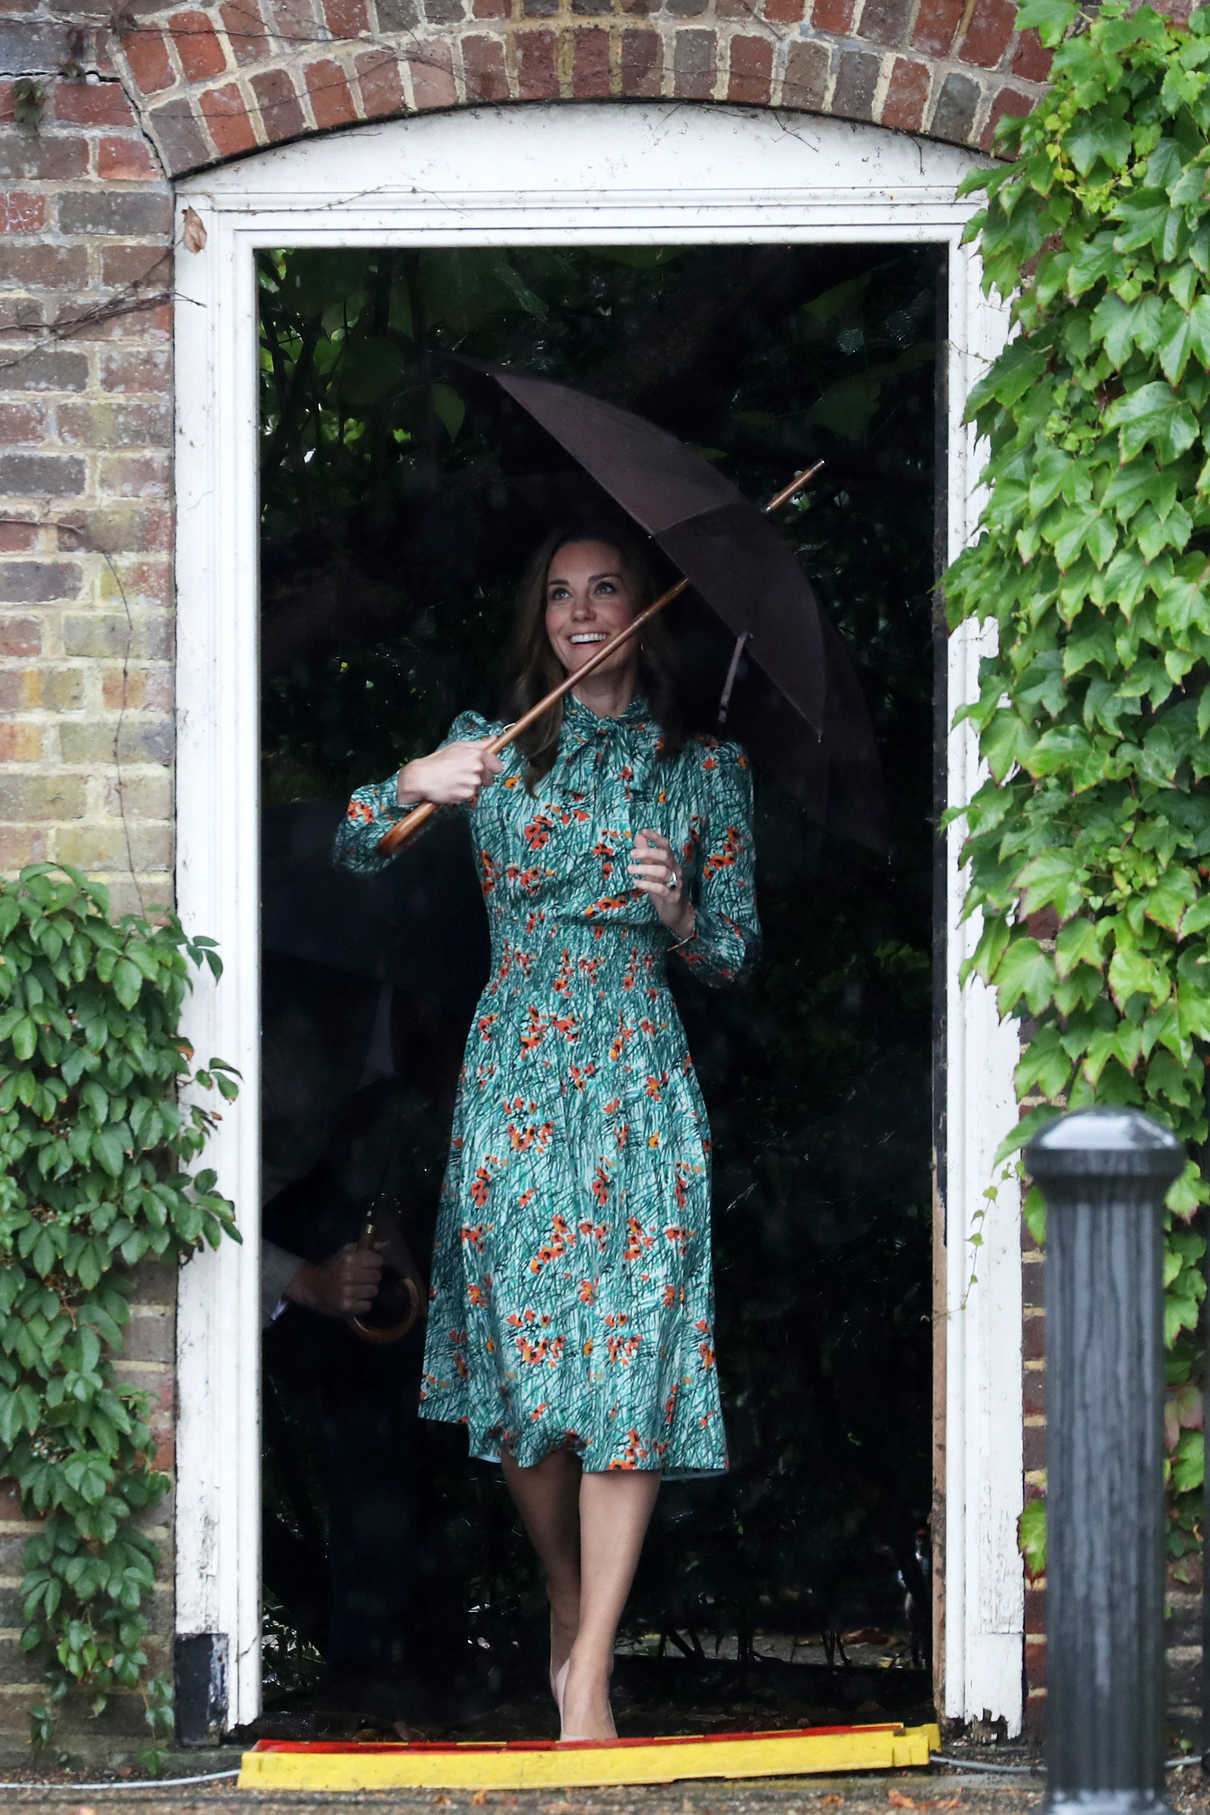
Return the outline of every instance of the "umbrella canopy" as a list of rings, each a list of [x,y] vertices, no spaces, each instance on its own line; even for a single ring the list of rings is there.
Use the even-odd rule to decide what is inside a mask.
[[[460,359],[455,364],[476,374],[478,381],[513,400],[574,459],[607,494],[653,538],[738,639],[745,638],[745,651],[819,735],[825,730],[828,666],[820,611],[812,589],[793,556],[765,516],[748,503],[726,477],[667,432],[628,411],[568,387],[511,370]]]
[[[456,376],[495,405],[510,399],[658,544],[742,645],[738,688],[726,729],[741,737],[761,765],[774,771],[815,820],[880,852],[887,847],[881,764],[860,683],[843,639],[822,613],[810,583],[766,515],[746,501],[726,477],[670,434],[633,413],[553,381],[459,357],[448,360]],[[547,494],[560,492],[559,474],[545,474]],[[753,663],[766,684],[752,684]],[[723,695],[736,677],[734,661]]]

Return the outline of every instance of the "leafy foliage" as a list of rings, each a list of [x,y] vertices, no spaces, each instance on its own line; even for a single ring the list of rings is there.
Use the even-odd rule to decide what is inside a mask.
[[[1015,1082],[1026,1112],[1004,1150],[1016,1151],[1058,1102],[1128,1104],[1150,1111],[1187,1143],[1191,1158],[1169,1195],[1165,1279],[1173,1555],[1190,1549],[1201,1470],[1200,1396],[1192,1389],[1205,1247],[1199,1211],[1210,1197],[1199,1163],[1208,1136],[1205,1071],[1210,1043],[1210,790],[1210,670],[1210,190],[1210,11],[1194,12],[1187,29],[1119,0],[1078,21],[1072,0],[1027,0],[1018,17],[1057,49],[1049,94],[1028,119],[1006,122],[1001,144],[1016,160],[968,180],[988,201],[974,222],[990,287],[1011,298],[1015,336],[972,396],[971,414],[991,447],[982,533],[946,575],[949,618],[995,624],[999,651],[982,663],[980,699],[959,714],[974,726],[991,775],[967,807],[968,914],[982,913],[984,927],[971,967],[996,989],[1001,1013],[1031,1018]],[[1025,1535],[1036,1567],[1045,1541],[1034,1523]],[[1041,1201],[1031,1192],[1026,1214],[1037,1227]]]
[[[30,1716],[34,1743],[48,1743],[56,1708],[73,1688],[85,1691],[98,1714],[114,1689],[143,1689],[153,1735],[171,1731],[170,1681],[148,1672],[146,1603],[153,1590],[157,1548],[145,1530],[146,1516],[168,1490],[168,1477],[156,1470],[147,1394],[118,1383],[113,1370],[129,1320],[133,1268],[146,1257],[175,1260],[235,1232],[232,1207],[218,1192],[213,1171],[191,1171],[216,1117],[206,1108],[177,1101],[182,1086],[212,1088],[229,1101],[238,1089],[229,1067],[217,1060],[197,1071],[177,1030],[191,964],[221,971],[212,940],[187,938],[173,915],[156,927],[130,914],[112,923],[105,890],[69,868],[37,863],[0,888],[0,1447],[0,1472],[16,1486],[24,1516],[40,1522],[25,1551],[22,1649],[40,1655],[50,1693]]]

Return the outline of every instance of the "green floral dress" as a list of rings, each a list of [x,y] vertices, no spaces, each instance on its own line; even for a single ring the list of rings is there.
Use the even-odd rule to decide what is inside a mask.
[[[556,763],[531,796],[524,783],[525,756],[505,751],[505,768],[467,812],[492,938],[492,969],[469,1032],[437,1227],[421,1398],[423,1417],[467,1424],[472,1455],[496,1461],[503,1446],[525,1467],[570,1446],[588,1470],[645,1469],[674,1474],[714,1473],[727,1467],[714,1352],[710,1216],[710,1137],[704,1106],[664,968],[673,941],[647,896],[631,888],[626,864],[637,832],[657,829],[683,854],[685,884],[697,909],[694,935],[675,955],[709,985],[732,982],[752,958],[758,938],[753,882],[750,770],[739,746],[694,738],[672,760],[659,760],[660,730],[641,699],[617,718],[601,718],[569,695]],[[393,778],[356,791],[337,841],[336,860],[356,872],[378,869],[377,840],[401,815]],[[446,741],[492,736],[501,727],[468,713],[457,718]]]

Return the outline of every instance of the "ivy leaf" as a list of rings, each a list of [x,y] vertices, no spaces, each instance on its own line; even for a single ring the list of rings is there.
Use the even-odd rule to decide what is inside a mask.
[[[1131,126],[1124,118],[1111,116],[1101,109],[1077,122],[1067,135],[1066,146],[1078,171],[1085,177],[1099,160],[1113,171],[1124,167],[1131,153],[1133,138]]]
[[[1162,1000],[1163,996],[1158,993],[1162,988],[1164,996],[1168,993],[1153,961],[1135,948],[1120,945],[1110,960],[1108,978],[1111,991],[1119,1009],[1123,1010],[1133,994],[1141,994],[1153,1000]]]
[[[1052,904],[1061,920],[1065,920],[1082,906],[1087,878],[1074,852],[1069,848],[1048,850],[1032,860],[1021,873],[1018,884],[1025,890],[1023,910],[1027,915]]]
[[[1018,1545],[1024,1561],[1026,1575],[1030,1581],[1036,1581],[1045,1574],[1047,1557],[1046,1526],[1046,1505],[1043,1499],[1035,1498],[1026,1502],[1018,1521]]]
[[[1055,962],[1058,975],[1064,979],[1080,964],[1089,964],[1099,970],[1103,968],[1099,930],[1096,922],[1082,914],[1066,920],[1060,928],[1056,939]]]
[[[1003,782],[1013,767],[1022,763],[1032,748],[1033,740],[1029,729],[1017,714],[1008,710],[1003,710],[996,713],[980,741],[982,753],[993,775],[998,782]]]
[[[122,1006],[127,1009],[133,1009],[138,999],[142,987],[143,979],[137,967],[128,958],[124,957],[114,966],[113,985],[114,992]]]
[[[997,996],[1001,1018],[1005,1018],[1023,997],[1031,1013],[1041,1012],[1052,992],[1055,975],[1053,960],[1032,937],[1017,937],[1007,948],[1000,962],[997,974]]]
[[[1157,885],[1149,891],[1146,897],[1145,912],[1148,919],[1180,937],[1182,920],[1186,911],[1196,900],[1199,893],[1197,879],[1187,868],[1168,869]]]
[[[1194,443],[1198,434],[1197,418],[1189,405],[1175,396],[1170,385],[1156,381],[1129,392],[1112,404],[1105,414],[1105,427],[1118,429],[1121,457],[1124,462],[1133,459],[1149,444],[1153,446],[1161,463],[1174,460]]]
[[[92,1132],[89,1145],[91,1152],[106,1173],[113,1179],[121,1177],[125,1164],[125,1156],[120,1136],[112,1125]]]

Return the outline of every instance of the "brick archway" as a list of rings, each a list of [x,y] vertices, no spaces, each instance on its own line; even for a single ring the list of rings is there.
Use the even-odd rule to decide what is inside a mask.
[[[1049,62],[1034,32],[1015,33],[1009,0],[745,0],[409,0],[229,0],[216,7],[147,12],[115,44],[115,64],[170,177],[272,144],[373,119],[462,105],[571,99],[671,99],[778,107],[882,125],[985,150],[1003,113],[1027,111],[1039,94]]]

